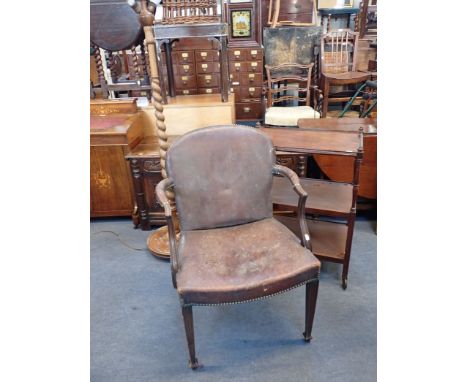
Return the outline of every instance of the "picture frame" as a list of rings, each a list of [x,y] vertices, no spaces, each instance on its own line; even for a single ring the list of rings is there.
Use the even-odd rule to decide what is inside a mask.
[[[231,39],[244,39],[252,37],[252,9],[232,9],[230,11]]]

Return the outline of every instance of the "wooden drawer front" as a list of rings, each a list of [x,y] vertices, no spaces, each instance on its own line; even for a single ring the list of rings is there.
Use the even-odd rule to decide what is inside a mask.
[[[260,87],[241,87],[241,90],[240,95],[241,99],[260,99],[262,95],[262,88]]]
[[[220,88],[218,87],[213,87],[209,88],[200,88],[199,91],[200,94],[213,94],[220,93]]]
[[[194,64],[183,64],[181,65],[174,65],[174,74],[177,74],[182,76],[193,75],[195,74],[195,68]]]
[[[230,83],[233,85],[235,83],[241,84],[240,83],[241,76],[240,73],[230,73]]]
[[[195,50],[196,63],[201,62],[217,60],[217,58],[216,51],[208,50],[197,50],[196,52]]]
[[[190,89],[176,89],[176,95],[191,95],[198,94],[197,88],[194,88]]]
[[[206,74],[214,73],[218,73],[220,72],[220,68],[219,63],[214,62],[210,62],[202,63],[198,62],[197,65],[197,74],[201,74],[208,73]]]
[[[258,73],[262,73],[263,69],[262,65],[262,61],[248,61],[250,62],[246,63],[246,67],[245,71],[250,72]]]
[[[235,94],[235,101],[236,103],[241,101],[241,87],[239,86],[231,86],[230,88],[230,92],[234,94]]]
[[[180,51],[175,53],[177,56],[177,63],[180,65],[187,63],[193,63],[194,61],[194,52],[192,51]]]
[[[199,87],[218,87],[219,85],[219,74],[215,74],[213,73],[211,74],[207,74],[197,75],[197,83]]]
[[[176,75],[175,78],[175,85],[177,88],[184,89],[196,88],[197,85],[195,76],[188,76]]]
[[[248,68],[246,62],[229,62],[229,69],[230,73],[237,73],[246,72]]]
[[[261,87],[263,82],[262,77],[262,73],[242,73],[240,77],[240,82],[241,86],[246,86],[250,87],[255,86],[259,86]]]
[[[229,61],[245,61],[245,50],[243,49],[229,49],[228,52],[228,57]]]
[[[261,119],[262,113],[262,106],[261,102],[247,102],[245,103],[236,103],[236,119],[241,120],[257,119]]]
[[[248,61],[255,60],[262,60],[263,56],[263,52],[262,49],[244,49],[244,52],[245,60],[250,60]]]

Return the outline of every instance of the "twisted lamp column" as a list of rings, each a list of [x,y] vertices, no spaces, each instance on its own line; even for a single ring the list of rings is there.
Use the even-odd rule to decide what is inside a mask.
[[[152,26],[154,21],[154,17],[147,7],[146,1],[141,1],[140,21],[143,26],[148,53],[151,79],[152,101],[155,110],[156,124],[156,129],[158,138],[160,161],[162,176],[165,180],[167,178],[166,165],[166,154],[169,147],[168,138],[163,111],[163,107],[159,75],[156,62],[156,55],[154,33]],[[147,243],[150,250],[157,257],[168,259],[170,255],[168,234],[167,225],[153,232],[148,238]],[[171,191],[167,191],[166,194],[171,204],[176,232],[179,231],[178,221],[176,213],[175,202],[175,194]]]

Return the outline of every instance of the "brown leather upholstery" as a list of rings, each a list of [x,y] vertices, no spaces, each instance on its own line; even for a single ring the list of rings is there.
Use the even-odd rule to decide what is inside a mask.
[[[306,306],[304,340],[310,342],[317,297],[320,263],[310,250],[310,237],[305,220],[304,211],[307,195],[294,172],[275,163],[275,152],[271,140],[264,134],[253,128],[234,125],[211,127],[193,131],[176,140],[167,152],[167,170],[169,177],[160,182],[156,188],[157,197],[164,207],[168,228],[170,243],[172,279],[180,298],[190,358],[189,364],[194,370],[200,366],[196,357],[192,305],[219,304],[241,302],[272,295],[305,284],[306,294]],[[272,201],[271,197],[273,173],[289,178],[292,187],[299,196],[298,209],[302,244],[291,231],[272,217]],[[166,192],[170,187],[174,188],[177,209],[180,222],[180,239],[177,246],[172,210]]]
[[[167,154],[167,175],[174,180],[177,210],[182,230],[204,229],[235,225],[254,221],[272,216],[271,188],[272,182],[272,168],[275,162],[275,151],[270,139],[265,135],[252,128],[232,125],[204,128],[188,133],[173,143]]]
[[[320,263],[309,250],[305,249],[295,235],[283,225],[271,217],[262,220],[237,226],[206,230],[183,231],[179,245],[180,270],[177,274],[178,293],[186,304],[211,304],[243,301],[277,293],[298,285],[318,277]]]

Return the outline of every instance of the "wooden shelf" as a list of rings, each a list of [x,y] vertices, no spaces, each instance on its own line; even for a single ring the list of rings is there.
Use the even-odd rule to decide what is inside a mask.
[[[313,214],[323,214],[329,216],[349,216],[352,206],[353,184],[326,181],[317,179],[305,178],[301,178],[300,182],[302,186],[308,194],[306,205],[306,213]],[[276,206],[297,210],[298,197],[292,185],[288,179],[281,177],[273,177],[272,200]]]
[[[327,222],[318,220],[312,220],[306,219],[311,237],[312,249],[315,256],[323,260],[342,263],[345,257],[346,242],[348,227],[344,224]],[[276,219],[287,227],[299,237],[301,236],[300,232],[299,221],[297,217],[283,216],[279,215],[274,217]]]
[[[277,127],[275,128],[258,128],[261,132],[269,136],[277,150],[282,151],[286,151],[309,154],[322,154],[348,156],[357,156],[362,155],[363,138],[361,133],[352,131],[341,131],[286,128]]]

